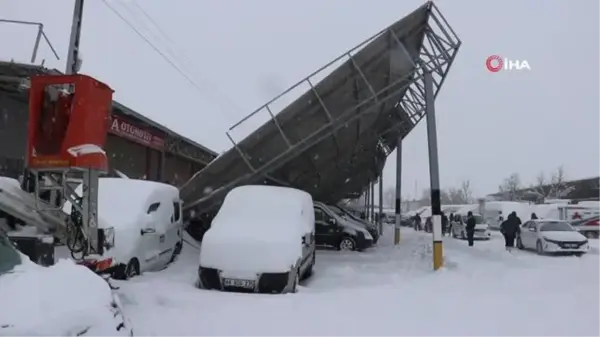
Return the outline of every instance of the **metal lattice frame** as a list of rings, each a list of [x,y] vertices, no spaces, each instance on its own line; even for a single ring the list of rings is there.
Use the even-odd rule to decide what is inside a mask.
[[[249,171],[215,190],[208,195],[196,200],[187,200],[186,209],[200,207],[205,210],[218,203],[231,188],[263,179],[274,171],[328,138],[334,139],[338,153],[342,147],[337,138],[336,132],[346,125],[359,120],[369,114],[378,114],[385,122],[376,124],[386,126],[377,128],[378,137],[374,142],[375,148],[387,155],[395,149],[396,144],[385,140],[388,133],[399,133],[402,137],[406,136],[423,117],[425,113],[424,75],[432,72],[434,79],[434,95],[437,96],[461,43],[459,39],[433,3],[429,2],[411,14],[424,9],[427,11],[426,24],[416,32],[395,32],[392,25],[321,68],[270,101],[231,127],[227,135],[235,150],[247,166]],[[327,122],[299,141],[293,142],[272,111],[272,104],[286,94],[303,84],[307,84],[327,118]],[[311,80],[322,71],[343,58],[347,59],[360,77],[370,95],[361,100],[353,107],[334,117],[318,89]],[[285,143],[285,150],[259,166],[252,164],[252,159],[247,156],[242,148],[232,138],[230,132],[262,110],[266,110],[270,115],[270,123],[274,124]],[[356,59],[356,52],[377,39],[386,39],[394,44],[398,49],[403,50],[411,64],[411,68],[405,75],[388,82],[383,89],[377,91]],[[423,37],[417,54],[411,53],[403,41],[411,37],[422,33]],[[390,112],[400,118],[409,121],[403,123],[393,122],[387,124],[382,116]],[[355,147],[361,144],[360,134],[356,141]],[[377,179],[377,175],[373,175],[366,183]],[[357,191],[349,190],[342,193],[352,193]],[[349,168],[349,172],[361,167]],[[339,188],[335,183],[330,188]]]

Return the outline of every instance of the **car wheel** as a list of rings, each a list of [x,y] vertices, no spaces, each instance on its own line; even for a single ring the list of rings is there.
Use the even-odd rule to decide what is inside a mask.
[[[539,255],[543,255],[544,253],[542,242],[538,240],[536,244],[536,251]]]
[[[313,254],[312,261],[305,271],[305,272],[303,275],[303,279],[306,279],[313,275],[313,268],[316,261],[316,257],[314,252]]]
[[[597,232],[589,231],[584,233],[585,236],[590,239],[594,239],[598,238],[598,234]]]
[[[338,246],[338,249],[344,251],[352,251],[356,249],[356,245],[354,240],[350,237],[346,236],[347,237],[343,237]]]
[[[173,250],[172,256],[171,257],[169,261],[169,264],[175,262],[177,258],[181,252],[182,248],[182,246],[180,242],[178,242],[175,246]]]
[[[112,277],[119,280],[127,280],[135,276],[141,275],[140,274],[140,268],[138,260],[136,258],[132,258],[128,263],[127,265],[120,265],[117,269],[113,274]]]
[[[524,246],[520,237],[518,237],[517,240],[516,244],[518,249],[523,250],[524,248]]]
[[[294,278],[294,282],[292,285],[291,292],[293,293],[297,293],[298,291],[299,284],[300,278],[300,270],[298,269],[295,274]]]

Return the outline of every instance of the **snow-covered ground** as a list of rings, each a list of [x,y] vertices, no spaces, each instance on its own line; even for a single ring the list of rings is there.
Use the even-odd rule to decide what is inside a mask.
[[[401,246],[391,246],[390,228],[385,229],[389,232],[381,238],[380,246],[367,252],[345,253],[320,250],[314,276],[303,285],[298,294],[276,295],[242,294],[194,289],[199,252],[187,244],[177,263],[160,272],[148,273],[129,281],[119,282],[121,300],[137,335],[431,335],[599,335],[599,268],[598,241],[593,242],[594,250],[582,257],[547,257],[519,251],[510,254],[504,251],[503,242],[496,232],[490,242],[477,242],[473,248],[462,241],[445,238],[445,269],[432,272],[431,235],[403,229]]]

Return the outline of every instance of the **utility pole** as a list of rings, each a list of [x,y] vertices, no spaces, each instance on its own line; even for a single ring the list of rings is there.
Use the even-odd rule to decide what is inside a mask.
[[[69,75],[76,74],[79,70],[81,63],[79,56],[79,48],[83,15],[83,10],[84,0],[75,0],[75,4],[74,9],[70,37],[65,74]]]
[[[96,252],[101,252],[103,248],[103,239],[98,232],[98,188],[100,171],[90,168],[81,168],[83,172],[82,201],[81,205],[83,228],[84,232],[88,239],[88,245]],[[65,74],[70,75],[77,74],[80,70],[82,61],[79,52],[83,15],[84,0],[75,0],[71,29]],[[72,85],[69,91],[73,90]]]

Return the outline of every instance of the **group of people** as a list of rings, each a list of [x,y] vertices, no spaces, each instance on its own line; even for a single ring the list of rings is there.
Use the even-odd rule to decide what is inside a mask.
[[[501,219],[500,231],[505,240],[505,249],[510,252],[514,246],[516,237],[520,233],[520,229],[522,222],[515,211],[511,212],[505,220]],[[476,221],[472,211],[468,211],[465,226],[468,246],[474,246],[474,236],[476,224]],[[419,214],[416,214],[413,218],[413,225],[415,230],[419,231],[424,230],[427,232],[432,232],[432,223],[431,217],[428,217],[423,227],[422,224],[422,220]],[[451,213],[449,218],[442,212],[441,216],[442,220],[442,236],[445,236],[446,233],[450,233],[451,228],[449,223],[449,219],[452,221],[462,221],[462,219],[456,219],[461,215],[455,215]],[[531,220],[535,220],[538,219],[537,214],[533,213],[531,215]]]

